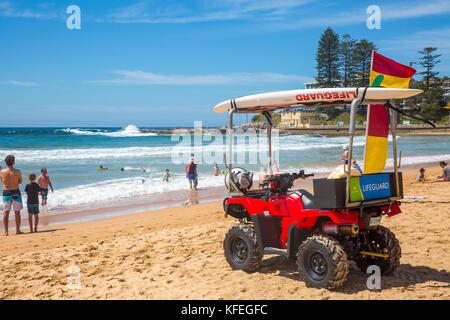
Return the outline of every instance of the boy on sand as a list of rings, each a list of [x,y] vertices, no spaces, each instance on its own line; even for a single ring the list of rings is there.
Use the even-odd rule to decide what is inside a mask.
[[[39,198],[38,196],[41,191],[40,186],[35,182],[36,176],[34,173],[30,173],[28,176],[30,183],[26,185],[25,190],[27,197],[27,205],[29,221],[30,229],[30,233],[37,232],[37,227],[39,219]],[[34,226],[34,230],[33,227],[33,215],[35,220]]]
[[[3,217],[4,231],[5,229],[4,235],[8,236],[9,213],[11,209],[15,212],[16,234],[23,234],[20,230],[20,225],[21,221],[20,212],[23,209],[21,193],[20,194],[19,186],[22,182],[22,178],[20,170],[14,168],[15,161],[15,157],[13,155],[9,155],[5,158],[5,162],[8,168],[2,170],[0,174],[0,178],[3,184],[3,206],[4,210]]]
[[[419,173],[417,177],[416,182],[418,183],[423,182],[421,183],[425,182],[425,178],[424,176],[425,170],[424,168],[420,168]]]
[[[37,180],[37,182],[39,185],[41,189],[42,201],[42,206],[46,206],[47,204],[48,190],[49,185],[53,194],[54,191],[50,180],[50,178],[47,174],[47,170],[46,168],[42,168],[41,170],[41,174]]]

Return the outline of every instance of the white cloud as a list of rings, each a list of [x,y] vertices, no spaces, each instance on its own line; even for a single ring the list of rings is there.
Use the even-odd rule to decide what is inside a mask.
[[[40,7],[40,10],[32,9],[28,8],[24,9],[15,7],[16,6],[11,5],[10,1],[0,1],[0,17],[19,18],[23,18],[46,19],[51,19],[58,18],[60,15],[52,8],[48,8],[52,6],[41,4],[37,6]]]
[[[235,73],[227,74],[205,75],[162,75],[149,72],[120,70],[113,73],[123,76],[118,79],[91,81],[97,83],[125,84],[142,85],[234,85],[245,84],[268,83],[280,83],[295,82],[304,83],[312,80],[312,78],[310,77],[294,75],[288,75],[276,73]]]
[[[388,50],[420,50],[426,47],[438,47],[438,53],[450,53],[450,28],[445,28],[443,29],[427,30],[409,34],[397,39],[382,40],[376,41],[383,49]]]
[[[114,10],[107,17],[104,21],[123,23],[163,23],[178,24],[213,21],[250,20],[274,20],[281,19],[287,13],[296,8],[315,0],[281,0],[277,1],[267,0],[214,0],[205,2],[196,2],[192,1],[190,8],[184,5],[173,1],[166,1],[160,2],[152,1],[143,1],[129,6]]]
[[[290,19],[279,23],[277,22],[264,26],[264,28],[274,30],[289,30],[302,29],[314,27],[332,26],[336,26],[358,24],[365,24],[367,18],[366,7],[362,7],[333,13],[324,12],[320,15],[311,15],[309,19],[307,14],[305,18],[294,20]],[[450,1],[446,0],[431,0],[426,2],[421,1],[417,2],[390,3],[389,5],[380,5],[381,13],[381,22],[383,28],[383,21],[392,21],[396,20],[417,18],[438,15],[450,14]]]
[[[273,22],[264,26],[268,28],[283,29],[299,29],[329,25],[333,26],[340,25],[348,25],[360,23],[365,23],[367,18],[366,7],[350,9],[346,7],[340,11],[334,12],[325,10],[326,6],[322,3],[312,6],[304,5],[316,1],[312,0],[281,0],[277,1],[267,0],[213,0],[202,2],[192,1],[189,6],[167,0],[162,2],[154,1],[142,1],[129,6],[116,9],[106,17],[103,21],[122,23],[145,23],[156,24],[160,23],[177,24],[219,21],[244,20],[254,22]],[[415,2],[405,1],[398,3],[380,4],[382,21],[417,18],[450,13],[450,0],[432,0],[425,2],[416,0]]]
[[[0,81],[0,84],[12,85],[21,86],[32,87],[37,86],[39,85],[35,82],[18,81],[14,80],[7,80],[5,81]]]

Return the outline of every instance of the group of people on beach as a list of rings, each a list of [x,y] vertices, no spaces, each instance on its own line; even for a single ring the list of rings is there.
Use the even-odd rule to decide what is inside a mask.
[[[7,167],[0,172],[0,179],[3,185],[3,215],[4,235],[8,237],[9,214],[11,210],[15,212],[16,234],[21,234],[21,218],[20,213],[23,208],[21,192],[19,186],[22,182],[22,172],[18,169],[14,168],[15,162],[15,158],[12,154],[5,157],[5,163]],[[47,168],[41,168],[41,175],[36,180],[36,174],[32,172],[28,174],[29,184],[27,184],[24,191],[27,195],[27,208],[30,228],[30,232],[37,232],[37,227],[39,220],[39,195],[41,195],[42,200],[41,205],[46,207],[49,187],[53,193],[53,187],[47,172]],[[33,225],[33,217],[34,219],[34,228]]]
[[[450,167],[448,167],[448,163],[444,161],[440,161],[439,165],[442,169],[442,175],[437,176],[437,178],[432,180],[429,180],[425,178],[425,168],[420,168],[416,181],[418,183],[433,182],[437,182],[441,181],[446,182],[450,181]]]

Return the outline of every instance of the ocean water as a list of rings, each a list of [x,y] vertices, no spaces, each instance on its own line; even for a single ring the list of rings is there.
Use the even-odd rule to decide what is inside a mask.
[[[193,153],[196,157],[196,161],[202,161],[198,164],[199,188],[207,188],[215,186],[223,186],[223,176],[212,176],[212,167],[215,160],[221,169],[225,169],[223,154],[228,150],[226,137],[205,135],[186,137],[141,133],[140,128],[130,125],[124,128],[0,128],[0,165],[4,168],[4,157],[9,154],[16,155],[16,167],[22,170],[24,181],[21,190],[26,186],[28,173],[34,172],[38,175],[42,167],[46,167],[56,191],[49,195],[48,205],[50,214],[61,209],[68,209],[86,206],[99,206],[108,202],[140,196],[159,197],[170,197],[170,191],[189,189],[185,175],[185,163]],[[303,169],[307,172],[329,172],[340,163],[339,158],[343,152],[342,147],[348,143],[348,138],[344,136],[316,137],[305,135],[282,135],[274,139],[274,150],[278,158],[278,165],[281,171],[294,171]],[[448,136],[440,135],[400,135],[397,141],[398,150],[403,152],[402,164],[416,164],[450,159],[450,146]],[[236,161],[240,160],[237,166],[244,167],[256,173],[263,167],[267,166],[267,150],[266,139],[264,135],[258,139],[236,138]],[[355,148],[354,155],[361,165],[363,161],[364,136],[357,136],[354,143]],[[171,176],[169,183],[162,183],[162,176],[166,168],[170,170]],[[100,165],[110,169],[106,171],[97,170]],[[388,159],[389,166],[393,159]]]

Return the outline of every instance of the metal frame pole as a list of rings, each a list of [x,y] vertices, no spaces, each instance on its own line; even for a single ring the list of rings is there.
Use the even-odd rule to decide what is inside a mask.
[[[231,193],[232,189],[232,181],[231,177],[233,161],[233,148],[232,150],[233,142],[233,116],[235,112],[235,108],[231,108],[228,114],[229,115],[228,124],[228,136],[229,142],[228,140],[229,148],[229,175],[229,190]]]
[[[349,133],[350,137],[349,138],[349,149],[347,169],[346,193],[346,208],[350,202],[350,185],[351,171],[352,161],[353,143],[355,132],[355,124],[356,112],[357,108],[361,102],[362,101],[358,98],[352,101],[350,109],[350,114]]]
[[[268,125],[267,128],[268,141],[269,151],[269,174],[273,176],[272,161],[272,120],[272,116],[270,112],[267,111],[263,112],[263,113],[267,120]]]
[[[269,153],[269,174],[272,175],[273,175],[272,162],[272,124],[269,120],[268,123],[268,135]]]
[[[393,151],[393,160],[394,170],[396,185],[396,197],[400,197],[399,184],[398,172],[397,155],[396,135],[397,127],[397,111],[391,107],[390,112],[390,127],[392,135]]]

